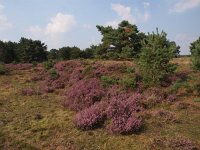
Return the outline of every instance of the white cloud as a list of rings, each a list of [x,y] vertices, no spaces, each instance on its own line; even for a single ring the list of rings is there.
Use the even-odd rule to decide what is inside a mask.
[[[142,12],[138,11],[140,10],[136,8],[133,9],[133,13],[132,10],[132,8],[128,6],[125,6],[121,4],[111,4],[111,9],[115,11],[120,18],[120,19],[112,21],[107,21],[105,25],[107,26],[109,25],[113,27],[113,28],[117,28],[118,24],[123,20],[128,20],[130,23],[135,24],[139,22],[145,22],[149,20],[150,19],[150,15],[149,12],[146,11],[142,13]],[[148,6],[151,4],[147,2],[146,1],[145,5]]]
[[[64,33],[70,30],[76,23],[76,22],[73,15],[67,14],[58,13],[55,17],[51,18],[51,22],[49,23],[48,24],[46,28],[46,32],[47,34],[51,34]]]
[[[174,5],[172,8],[171,10],[170,8],[170,12],[174,12],[179,13],[184,12],[190,9],[192,9],[196,7],[200,6],[200,0],[183,0],[175,4]]]
[[[2,31],[10,28],[11,26],[12,28],[12,24],[8,21],[7,17],[3,14],[3,11],[5,7],[4,6],[0,4],[0,31]]]
[[[130,21],[131,23],[135,23],[135,19],[131,13],[131,7],[126,6],[119,4],[111,4],[112,11],[113,9],[118,15],[119,17],[120,15],[121,19]]]
[[[150,3],[148,2],[143,2],[144,8],[148,8],[150,5]]]
[[[56,16],[55,16],[51,18],[49,23],[43,28],[39,27],[38,25],[29,27],[26,31],[31,34],[32,37],[38,39],[45,41],[52,49],[52,47],[54,48],[58,47],[59,43],[59,40],[61,40],[64,34],[69,31],[76,25],[76,21],[73,15],[69,14],[57,13]]]
[[[4,6],[0,4],[0,12],[4,10],[5,7]]]

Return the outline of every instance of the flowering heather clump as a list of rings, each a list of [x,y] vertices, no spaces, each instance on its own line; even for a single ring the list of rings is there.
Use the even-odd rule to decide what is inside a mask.
[[[76,115],[74,121],[75,125],[79,128],[83,130],[86,130],[93,129],[100,126],[104,121],[105,117],[104,109],[105,107],[105,103],[99,102],[97,103],[96,103],[90,107],[85,109],[81,111],[77,114]]]
[[[172,102],[176,101],[177,97],[176,94],[170,94],[172,95],[168,95],[166,99],[166,101],[171,103]]]
[[[81,67],[77,67],[79,68],[75,68],[71,74],[69,78],[70,84],[73,84],[81,80],[82,78],[83,80],[83,73],[82,75],[83,68]]]
[[[54,88],[49,86],[45,86],[43,89],[44,92],[47,93],[52,93],[56,90]]]
[[[65,86],[65,84],[60,80],[54,80],[51,84],[54,89],[63,89]]]
[[[65,104],[71,109],[76,111],[80,111],[81,110],[89,107],[95,103],[95,102],[100,101],[103,95],[104,95],[104,91],[102,86],[101,85],[99,80],[95,78],[91,78],[93,79],[83,80],[81,80],[72,86],[69,90],[67,94],[68,99]]]
[[[26,63],[22,64],[6,64],[6,68],[8,68],[10,70],[28,70],[32,68],[33,66],[33,65],[29,63]]]
[[[96,63],[92,65],[93,71],[94,69],[93,74],[98,77],[99,77],[103,75],[107,75],[108,71],[105,67],[105,66],[99,63]]]
[[[110,127],[111,132],[115,133],[124,134],[129,134],[139,131],[141,129],[143,122],[142,124],[142,119],[137,117],[136,117],[134,113],[133,112],[129,118],[123,117],[125,116],[120,116],[112,119],[112,123]]]
[[[48,73],[43,70],[33,75],[31,78],[32,81],[38,81],[43,80],[47,77],[45,76],[48,76]]]
[[[59,62],[54,65],[54,68],[60,72],[61,71],[66,71],[70,72],[74,70],[75,68],[80,67],[82,66],[82,62],[80,61],[74,60],[71,60],[67,61],[63,61]]]
[[[168,111],[166,111],[162,109],[161,110],[157,110],[159,111],[154,112],[154,116],[160,120],[168,122],[173,122],[177,121],[177,119],[176,114]]]
[[[174,149],[187,150],[198,150],[199,148],[192,142],[188,139],[181,137],[176,137],[171,139],[170,138],[168,145],[170,147]]]
[[[26,88],[28,89],[23,89],[22,91],[22,95],[27,96],[31,96],[37,93],[32,89],[30,88]]]
[[[119,95],[111,98],[110,103],[106,111],[107,115],[107,117],[111,119],[112,121],[111,125],[110,126],[110,130],[114,133],[127,134],[132,133],[137,131],[141,128],[142,124],[142,120],[140,118],[136,117],[136,112],[140,110],[137,104],[142,95],[138,94],[135,94],[129,97],[125,94],[120,94],[122,95]]]

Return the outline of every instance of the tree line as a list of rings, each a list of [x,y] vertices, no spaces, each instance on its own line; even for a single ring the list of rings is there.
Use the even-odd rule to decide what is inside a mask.
[[[101,43],[97,45],[93,45],[86,49],[82,50],[78,47],[75,46],[71,47],[68,46],[57,49],[52,49],[49,51],[47,51],[47,45],[38,40],[27,39],[22,37],[18,42],[10,42],[12,41],[6,42],[0,41],[0,62],[9,63],[17,62],[21,63],[42,62],[48,60],[65,60],[83,58],[87,58],[114,59],[138,58],[142,51],[147,47],[151,47],[154,49],[166,49],[170,47],[174,57],[178,57],[180,50],[179,52],[180,47],[176,45],[176,43],[167,39],[167,34],[162,31],[162,36],[155,37],[155,33],[154,32],[146,34],[139,31],[136,25],[132,25],[127,21],[122,21],[116,29],[110,26],[105,26],[107,27],[96,25],[98,31],[102,34],[102,38]],[[153,44],[151,40],[155,40]],[[192,55],[194,53],[191,49]]]

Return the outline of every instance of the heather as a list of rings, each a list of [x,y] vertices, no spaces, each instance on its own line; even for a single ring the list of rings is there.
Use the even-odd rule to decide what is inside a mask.
[[[136,64],[132,61],[114,61],[92,60],[72,60],[55,62],[51,68],[46,69],[43,63],[34,64],[6,64],[8,71],[5,75],[0,75],[0,107],[1,111],[0,118],[0,147],[3,149],[29,149],[33,148],[44,149],[145,149],[193,149],[199,147],[200,132],[199,123],[199,87],[199,73],[192,70],[188,64],[182,66],[182,58],[177,58],[173,62],[179,64],[177,71],[166,76],[160,84],[149,87],[145,85],[140,72]],[[183,59],[187,61],[190,59]]]

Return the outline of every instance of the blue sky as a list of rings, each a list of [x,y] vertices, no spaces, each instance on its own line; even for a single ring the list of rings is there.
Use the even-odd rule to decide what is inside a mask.
[[[47,44],[49,49],[75,45],[81,48],[89,47],[92,44],[97,44],[101,42],[101,34],[96,30],[96,25],[111,25],[115,28],[119,22],[123,20],[127,20],[136,25],[140,31],[145,33],[155,31],[156,27],[168,33],[168,38],[177,42],[177,44],[181,46],[181,54],[189,54],[189,44],[200,36],[200,0],[0,0],[0,40],[5,40],[17,41],[22,37],[24,37],[41,40]]]

